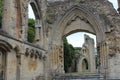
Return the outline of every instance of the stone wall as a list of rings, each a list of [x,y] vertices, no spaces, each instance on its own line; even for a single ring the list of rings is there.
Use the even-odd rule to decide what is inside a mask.
[[[44,78],[45,76],[45,63],[46,57],[45,50],[39,48],[34,46],[32,46],[28,43],[23,43],[23,42],[18,40],[11,37],[5,36],[4,34],[4,37],[2,33],[0,37],[1,39],[1,40],[5,41],[9,41],[9,43],[12,47],[13,48],[9,51],[5,53],[2,54],[6,54],[5,61],[6,62],[2,64],[5,64],[5,80],[33,80],[31,79],[35,80],[39,80],[37,79],[42,80],[46,78]],[[6,46],[8,45],[4,45],[2,46]]]
[[[16,69],[17,71],[17,65],[16,52],[14,50],[10,50],[12,51],[7,53],[6,62],[6,80],[16,80],[16,76],[17,72]]]
[[[29,79],[37,80],[37,78],[42,80],[44,77],[44,72],[45,74],[44,70],[45,66],[44,67],[44,63],[45,65],[44,60],[38,59],[40,58],[34,59],[36,58],[27,57],[23,55],[22,57],[21,55],[21,68],[20,66],[21,72],[21,80],[31,80]]]

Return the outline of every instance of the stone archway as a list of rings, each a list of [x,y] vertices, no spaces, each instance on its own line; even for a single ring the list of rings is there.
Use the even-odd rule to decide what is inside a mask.
[[[55,71],[58,70],[56,71],[61,72],[65,71],[63,69],[64,65],[63,67],[64,62],[62,61],[64,61],[63,56],[64,56],[63,49],[63,45],[62,41],[64,37],[73,33],[80,31],[88,32],[96,35],[97,45],[98,47],[99,45],[97,44],[101,44],[104,40],[105,42],[105,35],[106,25],[105,27],[102,23],[101,25],[102,20],[101,22],[99,14],[95,13],[92,11],[90,11],[94,9],[88,9],[86,6],[82,5],[76,5],[74,6],[73,6],[66,12],[62,18],[58,20],[57,24],[53,25],[55,26],[53,29],[53,33],[51,37],[52,37],[51,41],[50,45],[51,43],[51,48],[50,59],[54,59],[49,61],[51,61],[51,66],[52,64],[51,68]],[[100,56],[100,58],[103,62],[101,62],[102,65],[104,61],[105,61],[105,58],[104,58]],[[104,68],[104,66],[100,66],[103,68]],[[64,71],[59,71],[59,70],[63,70]],[[101,53],[102,52],[98,53],[101,54]],[[107,53],[106,51],[105,55]]]
[[[0,80],[6,80],[6,72],[7,62],[6,64],[7,60],[7,52],[9,52],[12,48],[12,47],[8,42],[1,40],[0,41]]]
[[[57,37],[61,36],[62,39],[63,37],[79,31],[83,31],[91,33],[96,35],[97,39],[97,43],[98,42],[104,41],[105,37],[104,33],[106,29],[106,27],[99,22],[101,21],[99,16],[96,12],[96,14],[90,11],[90,9],[87,9],[86,6],[82,5],[74,5],[76,6],[72,6],[58,22],[58,25],[57,23],[54,29],[54,33],[53,31],[54,38],[53,36],[54,41],[57,39],[57,40],[59,39],[55,37]],[[80,26],[76,26],[74,24],[75,24],[80,25]],[[77,23],[77,21],[81,23],[81,25],[80,24]],[[74,26],[75,27],[71,27],[73,26],[74,25]],[[59,40],[61,40],[60,38]]]

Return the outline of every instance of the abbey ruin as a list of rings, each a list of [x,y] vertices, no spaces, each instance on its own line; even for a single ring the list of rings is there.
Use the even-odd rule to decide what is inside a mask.
[[[99,66],[100,64],[99,72],[99,76],[103,76],[104,80],[115,79],[120,79],[120,24],[120,16],[119,14],[120,8],[118,8],[118,12],[114,9],[112,3],[111,3],[107,0],[60,0],[54,1],[48,0],[50,1],[44,0],[2,0],[3,7],[2,10],[3,11],[2,16],[2,26],[0,30],[0,80],[49,80],[57,74],[57,75],[61,74],[65,74],[64,67],[64,61],[63,42],[63,38],[73,33],[82,31],[91,33],[95,35],[96,35],[97,47],[97,49],[99,57]],[[28,7],[29,3],[31,5],[35,15],[35,42],[30,44],[27,40],[28,20]],[[92,67],[92,71],[94,71],[94,67]],[[120,7],[120,1],[118,0],[119,5]],[[84,45],[85,49],[87,48]]]
[[[77,72],[82,72],[80,73],[84,72],[82,73],[86,72],[95,73],[97,72],[96,68],[95,57],[95,51],[94,40],[87,35],[84,35],[84,40],[85,38],[84,42],[85,41],[83,45],[81,51],[81,55],[83,55],[79,57],[77,65]]]

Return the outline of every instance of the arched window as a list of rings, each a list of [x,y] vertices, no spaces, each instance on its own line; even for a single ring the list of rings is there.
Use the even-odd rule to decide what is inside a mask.
[[[28,6],[29,11],[28,9],[29,13],[28,11],[28,34],[27,38],[28,42],[32,42],[30,43],[34,42],[35,38],[35,14],[34,16],[33,10],[30,4]]]
[[[29,6],[29,10],[28,17],[29,15],[28,22],[28,37],[27,35],[28,42],[35,43],[35,42],[39,42],[41,40],[42,36],[42,23],[40,11],[39,7],[34,0],[30,2],[28,8]]]

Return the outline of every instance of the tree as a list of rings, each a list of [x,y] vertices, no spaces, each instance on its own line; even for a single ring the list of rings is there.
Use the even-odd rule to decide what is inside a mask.
[[[29,18],[28,21],[28,26],[33,28],[34,30],[35,26],[35,20],[31,18]]]
[[[64,41],[64,66],[65,72],[68,72],[70,67],[71,67],[72,63],[72,59],[73,60],[75,55],[75,51],[74,47],[70,44],[68,44],[68,42],[66,38],[62,41]]]
[[[74,47],[75,49],[75,54],[82,54],[80,53],[82,48],[80,47]]]
[[[35,36],[35,20],[30,18],[29,20],[28,18],[28,34],[27,38],[28,42],[32,42],[30,43],[34,42]]]

